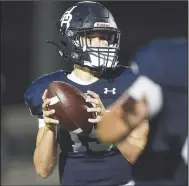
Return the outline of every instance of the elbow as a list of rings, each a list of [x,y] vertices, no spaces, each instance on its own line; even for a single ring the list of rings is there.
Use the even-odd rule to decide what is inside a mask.
[[[51,173],[49,173],[49,172],[42,169],[37,168],[36,171],[37,174],[41,177],[45,179],[49,177]]]
[[[54,163],[50,165],[43,165],[42,163],[38,163],[34,162],[34,165],[36,173],[41,177],[45,179],[49,177],[52,173],[54,169],[56,164]]]

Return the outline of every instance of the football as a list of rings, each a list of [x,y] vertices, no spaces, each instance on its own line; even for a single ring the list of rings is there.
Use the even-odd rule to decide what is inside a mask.
[[[50,83],[47,90],[47,97],[51,100],[49,105],[48,106],[48,110],[54,109],[55,111],[55,115],[54,113],[53,118],[59,120],[60,125],[66,130],[70,132],[72,132],[79,135],[87,135],[92,131],[93,125],[93,124],[88,122],[89,117],[90,118],[96,118],[96,114],[95,113],[87,112],[87,108],[93,107],[92,104],[88,103],[85,101],[86,97],[83,92],[82,92],[78,89],[70,84],[59,81],[55,81],[51,83]]]

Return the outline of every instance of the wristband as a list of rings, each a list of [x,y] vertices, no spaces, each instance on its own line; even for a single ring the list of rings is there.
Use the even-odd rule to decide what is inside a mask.
[[[44,119],[38,118],[38,128],[40,128],[45,127],[46,123],[45,123]]]
[[[54,124],[46,124],[44,120],[45,119],[40,119],[39,117],[38,122],[38,128],[41,128],[46,127],[50,130],[53,130],[54,128]]]

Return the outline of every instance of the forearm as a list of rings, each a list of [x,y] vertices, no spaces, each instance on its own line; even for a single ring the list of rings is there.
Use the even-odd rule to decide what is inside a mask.
[[[119,150],[126,159],[132,164],[134,164],[144,149],[146,145],[148,136],[149,129],[149,125],[147,121],[142,122],[137,128],[133,129],[133,130],[124,140],[120,142],[116,145]]]
[[[37,144],[34,154],[34,163],[36,170],[37,173],[41,176],[45,178],[49,176],[52,172],[53,171],[56,164],[57,158],[57,154],[56,135],[56,129],[49,130],[49,129],[45,127],[43,133],[43,134],[40,140]]]
[[[116,104],[115,106],[110,106],[109,108],[110,112],[107,112],[103,113],[102,118],[102,119],[97,126],[97,130],[96,133],[98,138],[102,143],[107,144],[113,144],[120,140],[120,138],[121,138],[129,134],[131,130],[130,126],[126,124],[122,118],[123,113],[124,114],[122,109]]]

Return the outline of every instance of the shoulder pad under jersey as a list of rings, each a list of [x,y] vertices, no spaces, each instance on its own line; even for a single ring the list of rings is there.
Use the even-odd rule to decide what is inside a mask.
[[[24,95],[24,98],[25,102],[29,107],[31,114],[34,115],[41,117],[42,117],[42,96],[45,90],[51,82],[56,81],[64,81],[66,78],[66,73],[63,71],[59,71],[44,75],[40,77],[34,81],[32,83],[29,87]]]
[[[151,41],[148,45],[137,52],[133,60],[138,66],[140,75],[144,75],[156,82],[160,84],[172,85],[177,86],[186,86],[187,78],[187,45],[187,41],[184,39],[169,39],[165,40],[157,40]]]

